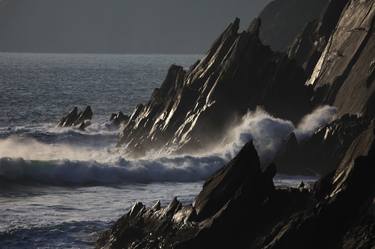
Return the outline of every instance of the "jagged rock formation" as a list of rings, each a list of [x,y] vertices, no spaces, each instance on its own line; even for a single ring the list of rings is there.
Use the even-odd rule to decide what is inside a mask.
[[[363,131],[374,125],[374,121],[367,117],[359,117],[355,115],[350,115],[348,114],[323,127],[313,134],[314,135],[306,140],[298,142],[294,132],[290,135],[286,143],[275,159],[275,163],[278,165],[279,171],[284,174],[297,175],[325,175],[337,168],[339,163],[343,160],[345,154],[352,143]]]
[[[261,19],[263,24],[260,34],[261,39],[266,45],[270,45],[273,50],[280,51],[287,51],[288,47],[292,44],[295,38],[304,28],[307,23],[317,19],[325,8],[329,0],[274,0],[266,6],[259,16]]]
[[[373,179],[375,176],[375,155],[374,132],[373,127],[361,134],[352,144],[346,154],[345,158],[337,169],[317,183],[314,193],[318,203],[313,207],[301,213],[297,214],[281,224],[273,231],[259,248],[312,248],[341,248],[346,249],[353,248],[373,248],[375,245],[375,218],[374,213],[375,183]],[[359,155],[369,154],[366,156]]]
[[[275,165],[271,166],[262,172],[257,154],[252,144],[248,143],[232,161],[208,180],[192,206],[184,206],[175,199],[165,208],[161,208],[159,202],[150,208],[146,208],[142,203],[137,203],[128,214],[122,217],[110,230],[102,235],[97,244],[97,248],[192,248],[242,248],[257,238],[257,236],[265,233],[270,225],[275,225],[278,220],[306,207],[311,197],[307,190],[302,191],[285,189],[275,189],[272,180],[276,172]]]
[[[302,33],[298,35],[289,49],[288,53],[290,57],[296,59],[299,64],[303,66],[309,76],[311,74],[314,68],[322,53],[325,48],[330,37],[334,31],[340,18],[342,12],[349,0],[330,0],[328,5],[319,19],[315,19],[308,23]]]
[[[58,124],[58,127],[76,127],[82,130],[89,126],[93,115],[93,113],[90,106],[87,106],[83,112],[78,111],[78,107],[74,107],[72,111],[60,120]]]
[[[238,20],[231,24],[215,43],[206,58],[196,64],[187,72],[180,67],[172,66],[161,88],[156,89],[149,104],[138,106],[124,130],[122,139],[131,149],[148,148],[167,145],[183,148],[206,144],[204,140],[218,141],[221,134],[234,118],[257,105],[262,105],[270,112],[280,117],[296,120],[313,105],[308,100],[312,97],[315,104],[334,104],[338,110],[338,119],[317,131],[311,138],[299,142],[293,133],[276,159],[276,165],[284,172],[297,174],[314,172],[324,175],[310,191],[302,189],[277,189],[272,180],[276,173],[276,166],[272,163],[265,171],[261,169],[257,153],[251,143],[247,144],[234,159],[206,181],[201,192],[191,206],[183,206],[176,198],[165,208],[158,203],[150,209],[139,203],[98,240],[97,248],[172,248],[185,249],[208,248],[269,249],[320,248],[334,249],[375,248],[375,216],[374,212],[375,188],[375,123],[374,118],[375,42],[374,32],[375,0],[352,0],[344,1],[332,0],[320,20],[309,24],[303,34],[299,36],[289,53],[311,74],[309,82],[315,88],[313,93],[299,81],[305,79],[303,72],[287,57],[271,51],[259,42],[259,20],[254,21],[248,31],[238,34]]]
[[[120,144],[125,144],[130,152],[141,153],[150,149],[160,149],[163,145],[176,151],[190,152],[214,144],[221,140],[226,130],[249,110],[254,110],[258,105],[263,106],[265,110],[278,117],[297,121],[312,108],[309,101],[312,89],[304,85],[306,78],[303,70],[299,67],[284,54],[272,52],[269,47],[262,45],[259,39],[260,20],[256,19],[245,32],[238,33],[239,22],[237,18],[223,33],[215,42],[205,58],[195,64],[187,72],[181,67],[175,65],[170,68],[167,76],[161,87],[155,90],[149,102],[145,105],[139,105],[131,116],[121,135]]]
[[[375,7],[375,2],[371,0],[363,1],[352,0],[348,1],[331,0],[331,6],[323,17],[317,29],[309,27],[303,35],[297,41],[300,47],[301,53],[295,51],[291,52],[301,62],[305,61],[308,64],[307,69],[314,68],[308,83],[313,85],[315,90],[315,101],[319,103],[329,104],[337,106],[339,116],[349,113],[363,113],[370,116],[374,116],[375,112],[374,82],[375,78],[374,74],[375,41],[374,29]],[[309,45],[311,37],[314,37],[314,48],[308,49]],[[339,18],[336,26],[334,24],[337,17]],[[316,60],[316,65],[311,67]]]
[[[256,151],[251,143],[247,144],[231,162],[207,180],[201,192],[192,206],[184,206],[175,199],[166,208],[161,208],[159,202],[153,208],[147,208],[142,204],[138,203],[108,231],[104,233],[98,241],[97,248],[179,248],[187,249],[212,248],[236,248],[241,249],[254,248],[306,248],[310,249],[321,248],[372,248],[375,244],[375,218],[373,210],[373,201],[375,197],[375,170],[374,165],[375,161],[374,126],[364,131],[352,142],[338,168],[318,182],[311,193],[306,190],[288,189],[275,189],[272,180],[277,170],[273,164],[262,173]]]

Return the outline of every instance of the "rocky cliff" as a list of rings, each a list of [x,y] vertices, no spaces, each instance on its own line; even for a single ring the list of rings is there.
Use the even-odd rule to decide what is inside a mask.
[[[205,145],[204,140],[218,141],[221,133],[240,115],[257,105],[262,105],[274,115],[296,121],[316,104],[331,104],[337,107],[338,115],[336,120],[321,128],[308,138],[300,141],[292,132],[274,162],[263,170],[259,161],[258,154],[251,142],[247,143],[236,157],[206,181],[201,192],[192,205],[184,206],[175,198],[167,207],[161,207],[160,202],[149,208],[138,202],[130,212],[115,223],[111,230],[103,233],[97,244],[97,248],[244,248],[286,248],[369,249],[375,246],[375,217],[374,213],[375,187],[375,166],[374,75],[375,42],[373,33],[375,0],[355,0],[341,1],[331,0],[322,17],[313,23],[308,24],[306,29],[297,39],[288,56],[273,52],[259,41],[259,20],[255,21],[246,32],[238,33],[237,19],[216,41],[206,58],[196,64],[188,71],[176,66],[172,67],[165,82],[160,89],[156,90],[150,102],[137,108],[124,130],[122,141],[132,148],[150,148],[156,145],[175,145],[181,149],[188,145]],[[312,172],[322,175],[321,179],[310,189],[277,188],[272,181],[279,167],[282,172],[297,173]],[[312,89],[304,84],[307,77]],[[300,64],[305,70],[295,64]]]
[[[303,70],[293,61],[283,54],[274,52],[262,44],[258,36],[261,23],[260,19],[255,20],[248,29],[239,33],[239,19],[232,23],[214,43],[206,56],[186,71],[181,67],[175,65],[170,68],[167,76],[160,88],[155,90],[148,104],[138,106],[131,116],[129,121],[122,132],[120,143],[127,146],[128,150],[136,154],[153,149],[167,148],[176,151],[190,152],[217,143],[223,138],[226,130],[250,110],[254,110],[258,106],[262,106],[267,111],[276,116],[297,122],[303,115],[311,110],[310,100],[312,89],[304,85],[307,78]]]
[[[363,113],[374,117],[375,96],[374,98],[375,63],[374,61],[375,47],[374,24],[375,10],[374,1],[357,1],[331,0],[330,5],[322,19],[317,25],[316,29],[313,28],[314,24],[310,24],[303,34],[297,39],[294,49],[291,53],[297,60],[304,64],[307,69],[308,73],[312,72],[308,83],[315,87],[315,101],[336,106],[340,116],[349,113]]]
[[[339,167],[316,184],[313,190],[303,189],[285,189],[275,188],[272,180],[276,173],[276,167],[272,164],[265,170],[261,171],[257,153],[251,143],[247,144],[233,160],[206,181],[201,192],[191,206],[183,206],[176,198],[165,208],[158,203],[148,208],[139,202],[124,216],[115,223],[112,229],[102,234],[97,243],[97,248],[182,248],[186,249],[213,248],[309,248],[313,249],[318,248],[372,248],[375,244],[375,217],[373,212],[375,193],[374,179],[375,175],[374,166],[375,160],[374,125],[366,130],[352,143]]]

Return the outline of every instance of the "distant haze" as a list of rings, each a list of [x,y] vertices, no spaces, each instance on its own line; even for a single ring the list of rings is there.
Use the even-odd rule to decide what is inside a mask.
[[[247,26],[254,17],[258,15],[269,0],[112,0],[0,0],[0,51],[27,52],[58,52],[81,53],[201,53],[206,51],[213,41],[236,16],[241,18],[243,27]]]

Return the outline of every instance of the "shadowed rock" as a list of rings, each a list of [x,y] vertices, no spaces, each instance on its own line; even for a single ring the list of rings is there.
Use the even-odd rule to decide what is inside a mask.
[[[373,180],[375,176],[375,155],[374,130],[373,127],[364,132],[352,143],[340,165],[337,169],[317,183],[314,191],[318,202],[315,206],[303,212],[292,217],[286,221],[271,233],[263,245],[258,245],[257,248],[305,248],[309,249],[322,248],[342,248],[346,249],[357,248],[372,248],[375,244],[375,237],[374,233],[375,223],[374,211],[375,183]]]
[[[80,129],[81,130],[83,130],[91,124],[90,122],[92,118],[93,114],[93,113],[90,106],[87,106],[83,112],[78,112],[78,107],[74,107],[72,111],[66,116],[62,118],[58,124],[59,127],[76,127]]]
[[[291,134],[287,141],[274,160],[278,167],[280,172],[284,174],[299,175],[325,175],[337,168],[338,164],[342,161],[348,149],[354,140],[365,130],[371,126],[371,119],[367,117],[359,117],[356,115],[350,115],[348,114],[319,129],[318,131],[309,138],[298,142],[294,134]]]
[[[311,96],[312,89],[304,85],[306,78],[303,70],[285,55],[272,52],[269,47],[262,45],[258,36],[261,20],[256,18],[247,30],[238,34],[239,19],[235,19],[219,37],[203,59],[195,64],[187,71],[176,65],[171,66],[165,80],[159,89],[155,89],[148,103],[144,105],[139,105],[134,111],[121,134],[119,145],[127,144],[127,149],[135,154],[143,150],[157,150],[165,148],[171,149],[175,152],[195,152],[217,143],[222,140],[226,130],[239,120],[244,114],[260,105],[267,111],[276,116],[297,122],[300,118],[312,108],[309,100]]]
[[[159,202],[149,209],[138,203],[108,231],[103,233],[97,244],[97,248],[214,248],[242,248],[255,239],[257,235],[263,234],[264,229],[271,224],[275,224],[279,219],[305,207],[311,198],[308,192],[288,189],[282,190],[275,189],[272,180],[277,170],[273,164],[264,171],[260,169],[259,159],[252,143],[248,143],[234,159],[215,174],[208,180],[192,206],[184,206],[175,198],[167,207],[161,208]]]

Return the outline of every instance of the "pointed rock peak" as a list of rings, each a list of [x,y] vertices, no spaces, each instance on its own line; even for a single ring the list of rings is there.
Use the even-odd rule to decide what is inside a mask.
[[[277,172],[277,168],[275,164],[273,163],[269,165],[264,172],[265,177],[269,179],[273,179],[275,177]]]
[[[236,34],[238,32],[240,25],[240,20],[237,16],[235,19],[227,28],[223,33],[224,35],[227,34]]]
[[[237,17],[236,17],[233,23],[233,27],[237,28],[235,29],[238,30],[239,29],[240,23],[240,19]]]
[[[256,164],[255,165],[259,164],[259,159],[258,154],[254,146],[252,141],[249,142],[245,144],[245,145],[234,159],[234,161],[243,161],[254,162],[255,160]]]
[[[255,18],[251,23],[248,29],[247,30],[248,32],[257,36],[259,36],[259,34],[261,26],[261,19],[259,18]]]
[[[161,208],[161,203],[159,199],[153,206],[152,209],[156,211],[160,210]]]
[[[131,211],[129,213],[130,216],[134,216],[138,215],[138,214],[141,210],[145,208],[145,207],[141,202],[137,202],[131,209]]]
[[[84,112],[92,112],[91,106],[87,106]]]

